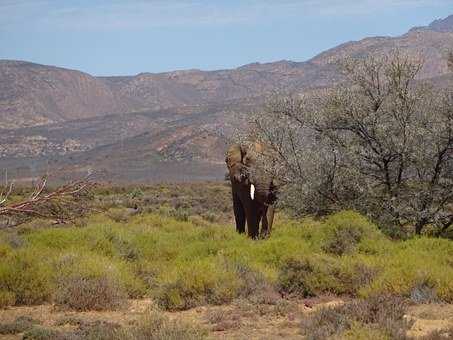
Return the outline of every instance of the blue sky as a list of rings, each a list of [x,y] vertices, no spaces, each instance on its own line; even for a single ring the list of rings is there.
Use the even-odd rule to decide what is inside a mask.
[[[297,61],[307,60],[322,51],[347,41],[360,39],[367,36],[401,35],[414,26],[426,25],[435,19],[453,14],[453,0],[241,0],[122,0],[0,0],[0,59],[18,59],[82,70],[95,75],[127,75],[142,72],[162,72],[171,70],[197,68],[205,70],[231,68],[253,62],[267,62],[285,59]]]

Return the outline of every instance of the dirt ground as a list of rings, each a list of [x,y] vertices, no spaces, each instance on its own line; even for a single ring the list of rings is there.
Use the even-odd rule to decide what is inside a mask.
[[[308,314],[324,306],[331,306],[342,304],[343,300],[325,297],[310,300],[296,301],[289,301],[275,305],[267,305],[253,304],[243,301],[238,301],[230,305],[222,306],[206,306],[180,312],[165,312],[168,317],[175,320],[195,323],[209,331],[210,339],[304,339],[300,332],[300,321]],[[130,300],[127,307],[120,311],[98,312],[84,312],[62,311],[57,309],[52,305],[47,305],[16,307],[0,310],[0,323],[12,322],[22,316],[27,316],[39,321],[45,327],[63,330],[74,327],[61,321],[73,318],[89,322],[96,321],[106,321],[127,326],[139,319],[154,303],[149,299]],[[407,317],[415,322],[407,335],[415,338],[426,335],[433,331],[453,326],[453,305],[443,304],[426,304],[409,307]],[[0,335],[0,339],[10,340],[23,338],[21,333],[13,335]]]

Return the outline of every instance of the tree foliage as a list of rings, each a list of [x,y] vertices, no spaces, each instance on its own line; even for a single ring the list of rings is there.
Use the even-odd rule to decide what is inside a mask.
[[[386,226],[412,226],[418,234],[428,225],[436,227],[437,234],[443,232],[453,224],[453,96],[451,89],[439,90],[417,79],[423,63],[397,52],[386,56],[344,60],[339,67],[347,81],[333,89],[324,89],[308,96],[296,97],[274,97],[262,111],[252,117],[254,135],[269,146],[273,151],[261,159],[271,173],[285,184],[282,194],[282,200],[300,214],[322,214],[345,208],[359,210]]]

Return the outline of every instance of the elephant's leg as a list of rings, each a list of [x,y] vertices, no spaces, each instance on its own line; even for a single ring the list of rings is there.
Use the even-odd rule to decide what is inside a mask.
[[[265,238],[268,236],[269,232],[267,216],[267,212],[268,208],[266,205],[263,209],[262,217],[260,234],[260,238]]]
[[[260,237],[264,238],[268,237],[270,235],[273,223],[274,215],[274,207],[271,205],[265,207],[262,218],[262,225]]]
[[[262,213],[261,211],[252,205],[252,206],[247,207],[246,212],[247,226],[248,232],[248,236],[253,239],[257,239],[259,236],[259,224],[261,219]]]
[[[244,208],[238,196],[233,192],[233,206],[237,232],[241,233],[245,233],[245,226],[246,220]]]
[[[274,215],[275,209],[274,205],[269,205],[268,207],[266,217],[267,215],[268,229],[268,234],[270,234],[271,233],[274,219]]]

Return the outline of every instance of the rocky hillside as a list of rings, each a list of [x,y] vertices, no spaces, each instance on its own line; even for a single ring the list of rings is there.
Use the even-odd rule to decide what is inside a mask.
[[[95,77],[82,72],[18,61],[0,61],[0,166],[11,168],[13,173],[19,173],[18,169],[31,176],[38,171],[29,169],[41,169],[51,161],[65,169],[82,168],[102,168],[108,171],[117,171],[116,159],[121,158],[130,171],[141,168],[146,178],[147,161],[142,162],[144,154],[155,162],[215,165],[216,177],[221,177],[217,169],[222,163],[225,142],[223,136],[229,134],[232,125],[242,124],[235,118],[234,113],[251,111],[259,106],[267,95],[276,90],[295,93],[332,85],[341,80],[334,63],[347,56],[360,57],[370,54],[382,54],[397,49],[424,60],[424,68],[419,77],[437,79],[449,84],[451,78],[445,57],[453,47],[453,15],[445,19],[435,21],[427,27],[416,27],[400,37],[374,37],[346,43],[331,49],[305,62],[282,61],[264,64],[256,63],[229,70],[210,71],[190,70],[156,74],[142,73],[135,76],[109,77]],[[121,157],[118,150],[125,151]]]
[[[14,128],[28,126],[44,125],[54,122],[86,118],[111,113],[117,113],[121,112],[122,105],[110,88],[100,80],[85,73],[56,67],[40,65],[27,62],[5,60],[0,62],[0,128]]]
[[[440,32],[453,32],[453,15],[451,15],[445,19],[441,19],[433,21],[428,27],[428,29],[433,31]]]

